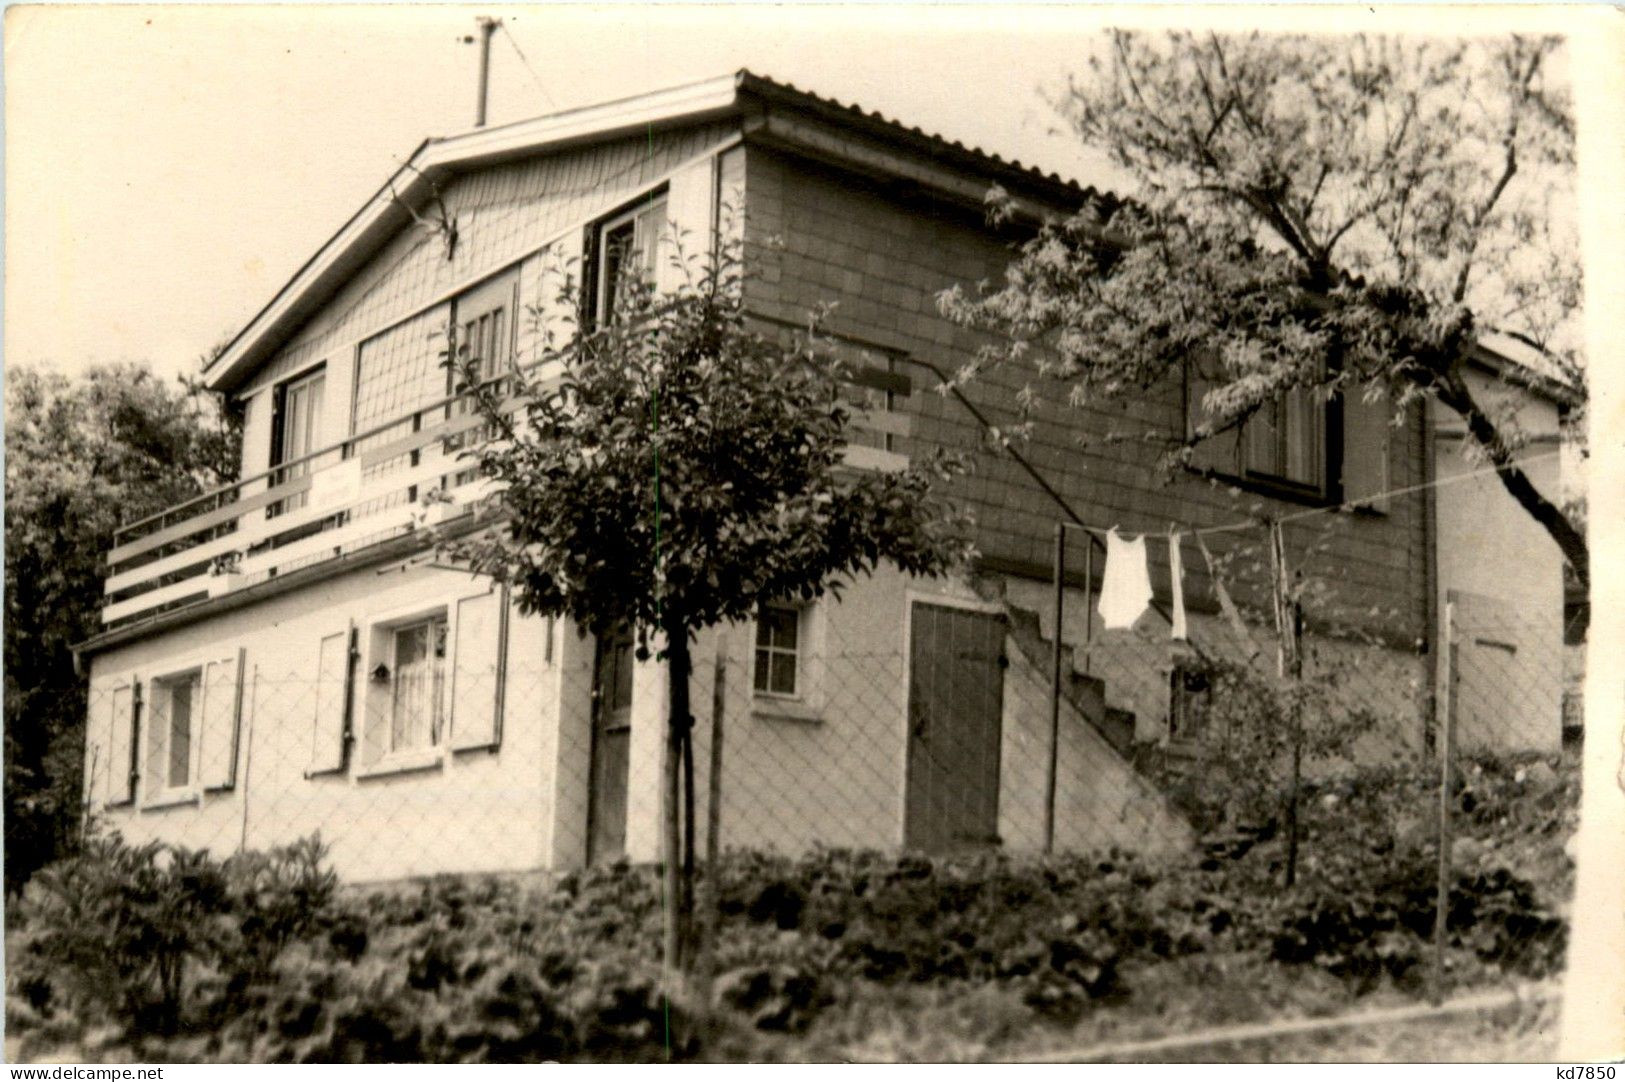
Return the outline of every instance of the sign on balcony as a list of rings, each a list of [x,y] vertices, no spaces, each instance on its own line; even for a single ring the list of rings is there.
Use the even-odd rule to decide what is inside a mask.
[[[340,507],[356,501],[360,498],[362,487],[361,459],[351,458],[312,474],[309,501],[312,508]]]

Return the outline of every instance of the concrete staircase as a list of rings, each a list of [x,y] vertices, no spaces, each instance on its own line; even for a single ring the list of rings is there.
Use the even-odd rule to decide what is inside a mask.
[[[1063,646],[1061,694],[1116,752],[1132,765],[1135,759],[1134,739],[1136,720],[1132,712],[1111,706],[1106,701],[1104,680],[1080,671],[1076,647]],[[1028,662],[1043,673],[1050,673],[1053,661],[1053,641],[1043,637],[1039,615],[1031,610],[1007,605],[1011,638]]]

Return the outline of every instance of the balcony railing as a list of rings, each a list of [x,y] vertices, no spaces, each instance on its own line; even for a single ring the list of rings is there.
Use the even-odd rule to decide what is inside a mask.
[[[474,474],[459,450],[485,422],[476,414],[459,411],[463,396],[450,396],[306,455],[209,492],[119,529],[109,555],[102,623],[109,630],[175,610],[413,533],[426,525],[465,513],[491,492],[489,481]],[[850,466],[872,469],[895,469],[908,461],[868,436],[911,436],[913,419],[908,413],[869,411],[853,413],[853,439],[845,455]],[[449,500],[424,506],[419,498],[439,488]]]

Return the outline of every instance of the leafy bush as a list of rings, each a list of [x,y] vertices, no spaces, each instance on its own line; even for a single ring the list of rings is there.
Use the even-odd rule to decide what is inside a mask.
[[[188,964],[217,955],[227,936],[221,917],[229,905],[226,878],[220,866],[205,854],[153,843],[133,848],[116,835],[87,841],[79,855],[47,867],[35,876],[24,899],[27,931],[13,977],[36,1005],[49,1010],[56,1001],[96,1022],[116,1021],[168,1035],[177,1027]]]
[[[1437,871],[1428,854],[1414,851],[1398,861],[1389,873],[1364,889],[1351,884],[1338,891],[1320,890],[1311,894],[1285,915],[1269,954],[1274,960],[1290,964],[1313,964],[1366,989],[1384,974],[1403,983],[1414,980],[1432,937],[1437,916]],[[1565,922],[1543,909],[1528,882],[1503,869],[1457,875],[1448,894],[1445,929],[1447,946],[1493,968],[1530,977],[1545,977],[1561,969],[1566,938]]]
[[[63,1010],[87,1025],[114,1024],[133,1032],[170,1035],[179,1027],[188,989],[199,985],[200,969],[227,974],[226,994],[237,998],[251,982],[269,979],[274,961],[292,939],[309,933],[323,920],[337,885],[332,873],[321,868],[326,850],[315,837],[263,853],[243,853],[220,862],[206,853],[154,842],[134,847],[115,834],[89,839],[78,854],[38,872],[20,905],[18,950],[11,986],[41,1016]]]
[[[246,851],[229,858],[223,867],[228,886],[230,906],[239,940],[229,960],[244,980],[265,979],[273,963],[290,941],[306,936],[316,928],[330,908],[338,885],[336,873],[322,866],[328,851],[317,834],[285,846],[263,851]]]

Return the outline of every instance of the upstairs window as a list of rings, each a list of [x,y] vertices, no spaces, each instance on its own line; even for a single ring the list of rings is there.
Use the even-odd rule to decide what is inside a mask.
[[[852,379],[840,385],[839,394],[854,414],[847,439],[849,443],[889,452],[895,450],[895,435],[886,416],[894,412],[900,387],[907,388],[907,379],[898,376],[895,358],[875,350],[859,349],[848,359],[852,364]]]
[[[1315,501],[1337,498],[1327,449],[1334,418],[1332,409],[1315,388],[1294,388],[1259,409],[1241,425],[1210,437],[1197,444],[1192,453],[1192,466],[1266,492]],[[1188,367],[1185,391],[1185,430],[1188,438],[1212,418],[1204,405],[1206,394],[1220,384],[1203,376],[1195,363]]]
[[[666,199],[663,193],[605,221],[598,226],[593,237],[593,321],[598,325],[607,324],[615,318],[618,304],[624,303],[623,292],[637,282],[649,288],[654,285],[657,272],[661,238],[667,218]]]
[[[325,386],[325,371],[320,368],[276,386],[273,396],[272,444],[270,462],[273,467],[280,467],[273,476],[273,484],[282,484],[310,474],[313,463],[308,457],[321,448],[321,433]],[[306,506],[309,493],[299,493],[282,500],[277,509],[285,513]]]
[[[472,289],[458,297],[454,303],[453,319],[457,334],[457,345],[461,359],[474,367],[481,382],[492,380],[509,367],[513,356],[514,311],[517,307],[517,272],[509,272]],[[447,393],[453,393],[459,380],[459,373],[449,373]]]
[[[1326,407],[1310,388],[1295,388],[1256,412],[1243,426],[1244,472],[1248,476],[1319,491],[1325,490]]]
[[[518,307],[518,277],[516,272],[509,272],[470,290],[455,300],[452,317],[460,363],[459,368],[447,374],[447,395],[453,394],[463,383],[464,372],[484,383],[495,379],[512,366],[515,345],[514,332]],[[494,427],[483,425],[472,431],[455,435],[445,441],[443,452],[449,455],[495,436]],[[448,407],[448,419],[471,414],[475,408],[472,399],[463,398]],[[451,476],[450,487],[458,487],[477,478],[477,469],[464,469]]]

